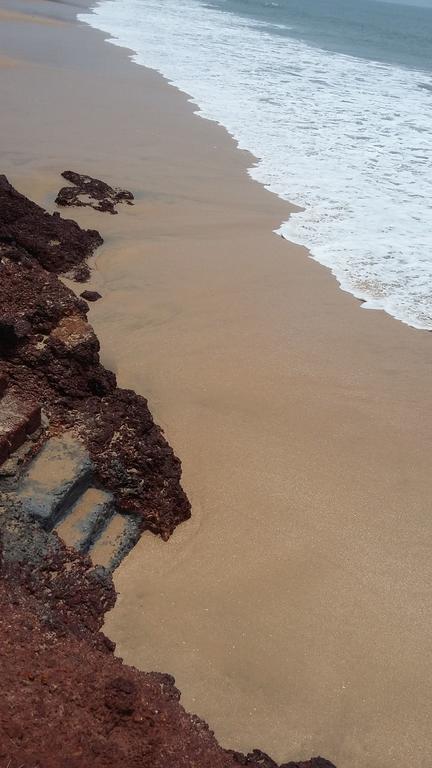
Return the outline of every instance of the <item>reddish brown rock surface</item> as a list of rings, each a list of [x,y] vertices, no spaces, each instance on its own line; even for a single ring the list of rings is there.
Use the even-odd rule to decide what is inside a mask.
[[[118,213],[115,209],[118,204],[125,202],[129,205],[133,205],[133,201],[134,197],[132,193],[126,190],[114,188],[102,181],[89,176],[70,171],[64,171],[61,175],[73,185],[60,189],[55,202],[60,206],[92,207],[96,210],[113,214]]]
[[[50,214],[15,190],[4,175],[0,175],[0,242],[4,245],[12,245],[17,252],[21,250],[33,258],[43,267],[51,272],[60,273],[72,270],[77,278],[85,279],[90,272],[84,260],[104,241],[96,230],[83,230],[74,221],[62,219],[58,213]]]
[[[278,768],[272,759],[257,749],[246,756],[222,749],[206,724],[196,716],[186,713],[179,701],[180,695],[171,676],[158,673],[144,673],[125,665],[113,655],[113,645],[100,631],[104,612],[113,605],[115,597],[111,580],[103,570],[92,568],[88,559],[65,548],[54,534],[43,531],[36,522],[28,520],[18,511],[0,506],[2,552],[0,574],[0,764],[8,768],[89,768],[145,768],[237,768],[242,765],[252,768]],[[288,763],[282,768],[334,768],[330,762],[317,758],[307,763]]]
[[[7,377],[12,389],[23,403],[42,403],[51,431],[56,433],[65,428],[72,429],[84,440],[95,466],[97,478],[107,489],[113,492],[118,510],[137,514],[143,527],[167,539],[178,524],[190,516],[190,505],[180,485],[181,466],[158,426],[154,424],[145,399],[131,391],[117,388],[114,374],[104,368],[99,361],[99,342],[86,318],[87,304],[64,286],[55,273],[67,270],[72,262],[81,263],[80,258],[72,256],[66,244],[71,223],[59,218],[55,222],[60,242],[55,264],[40,255],[43,245],[39,243],[40,221],[51,220],[48,214],[12,189],[4,177],[0,177],[0,356],[0,374]],[[33,224],[35,242],[21,237],[20,223],[30,218]],[[75,241],[88,236],[74,223]],[[14,221],[14,239],[7,223]],[[96,232],[92,242],[103,241]],[[2,191],[7,204],[2,208]]]
[[[0,392],[0,465],[15,451],[25,442],[26,438],[40,427],[41,423],[41,406],[37,403],[29,401],[24,401],[12,391],[9,391],[5,394]]]
[[[84,290],[80,295],[81,297],[87,301],[94,302],[101,298],[102,298],[101,294],[96,291]]]

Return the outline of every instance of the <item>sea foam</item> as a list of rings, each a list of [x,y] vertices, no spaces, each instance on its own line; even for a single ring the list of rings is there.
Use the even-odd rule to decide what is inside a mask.
[[[430,74],[326,51],[278,33],[273,25],[236,16],[207,6],[197,0],[105,0],[90,14],[79,15],[81,20],[112,35],[111,42],[135,50],[134,60],[163,74],[173,84],[191,96],[201,116],[223,124],[242,148],[251,151],[259,161],[249,170],[252,177],[283,198],[303,208],[282,225],[279,232],[292,241],[306,245],[315,259],[332,270],[343,289],[364,300],[367,308],[381,309],[415,328],[432,329],[432,93],[426,86]]]

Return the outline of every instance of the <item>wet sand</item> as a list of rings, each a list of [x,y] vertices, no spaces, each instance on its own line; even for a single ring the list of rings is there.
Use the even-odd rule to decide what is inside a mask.
[[[191,104],[157,75],[128,62],[126,51],[103,43],[104,36],[82,25],[52,26],[11,20],[0,25],[0,55],[20,61],[20,66],[1,70],[3,170],[17,188],[51,208],[65,168],[89,173],[134,192],[138,201],[115,216],[80,210],[70,212],[80,223],[100,229],[107,241],[97,255],[90,285],[104,294],[89,315],[101,340],[103,360],[117,372],[119,383],[146,394],[154,414],[183,463],[183,484],[192,502],[193,516],[166,544],[147,533],[116,573],[117,605],[108,616],[105,629],[128,664],[174,673],[185,706],[208,720],[223,745],[244,750],[258,745],[280,760],[324,754],[341,768],[388,768],[429,763],[432,750],[431,637],[431,334],[408,328],[380,312],[363,310],[307,252],[271,234],[290,209],[247,177],[252,157],[238,149],[222,128],[194,116]],[[7,0],[9,10],[72,20],[74,7],[48,2]]]

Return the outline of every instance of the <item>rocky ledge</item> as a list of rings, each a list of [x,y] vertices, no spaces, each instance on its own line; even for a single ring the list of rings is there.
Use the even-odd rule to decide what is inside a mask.
[[[180,485],[181,466],[150,413],[146,400],[132,391],[118,388],[114,374],[100,364],[98,339],[87,320],[88,305],[63,284],[58,275],[69,271],[72,265],[82,276],[88,269],[85,259],[102,239],[96,231],[84,231],[75,223],[47,213],[15,191],[4,177],[0,177],[0,375],[7,384],[8,396],[27,408],[39,403],[43,406],[44,428],[41,443],[68,429],[84,443],[94,468],[94,482],[112,494],[118,512],[135,516],[142,531],[147,529],[167,540],[178,524],[190,517],[190,505]],[[6,442],[12,436],[4,433]]]
[[[14,190],[4,176],[0,177],[0,538],[0,759],[7,768],[88,768],[147,767],[152,768],[235,768],[240,765],[255,768],[278,768],[270,757],[256,749],[247,756],[221,748],[206,724],[180,706],[180,695],[169,675],[139,672],[114,656],[114,645],[101,631],[104,615],[115,603],[115,593],[110,573],[146,529],[167,540],[177,525],[190,516],[190,506],[180,484],[181,464],[154,423],[144,398],[116,386],[115,376],[100,364],[98,340],[87,320],[88,305],[63,285],[58,275],[69,273],[82,280],[90,273],[85,259],[102,240],[98,232],[82,230],[76,223],[49,214]],[[335,768],[321,757],[305,763],[286,763],[283,768]]]

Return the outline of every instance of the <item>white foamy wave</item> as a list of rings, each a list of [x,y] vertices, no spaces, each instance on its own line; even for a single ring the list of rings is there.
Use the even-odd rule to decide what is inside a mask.
[[[251,176],[282,197],[304,208],[279,229],[288,239],[308,246],[314,258],[331,269],[344,289],[365,300],[367,307],[383,309],[398,319],[415,327],[432,329],[432,92],[418,86],[429,74],[324,51],[288,37],[274,35],[261,24],[206,7],[197,0],[105,0],[91,13],[79,18],[113,36],[113,42],[136,51],[135,61],[162,73],[168,80],[193,97],[203,116],[223,124],[244,149],[250,150],[260,161],[250,170]]]

